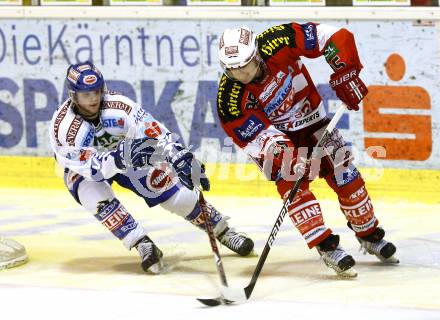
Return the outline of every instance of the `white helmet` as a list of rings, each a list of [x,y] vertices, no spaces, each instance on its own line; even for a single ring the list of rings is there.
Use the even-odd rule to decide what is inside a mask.
[[[219,45],[219,57],[221,65],[224,70],[232,68],[244,67],[246,65],[257,55],[258,47],[255,33],[249,28],[245,26],[235,29],[226,29],[222,34]]]

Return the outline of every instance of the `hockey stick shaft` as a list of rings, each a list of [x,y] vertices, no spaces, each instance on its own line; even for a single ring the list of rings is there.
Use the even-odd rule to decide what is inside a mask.
[[[212,224],[208,208],[202,192],[203,191],[199,190],[199,194],[200,204],[203,216],[205,221],[206,231],[208,235],[212,251],[213,252],[216,266],[220,279],[222,285],[226,287],[228,286],[226,276],[221,258],[219,251],[214,233]]]
[[[297,180],[294,186],[291,190],[287,198],[284,203],[270,234],[258,262],[253,274],[252,278],[248,286],[244,288],[245,294],[248,300],[252,293],[265,262],[271,248],[275,240],[277,234],[288,211],[288,209],[298,190],[305,176],[303,176]],[[324,132],[318,141],[316,145],[317,148],[320,148],[325,140],[328,134],[332,132],[342,115],[346,109],[345,104],[341,104],[337,111],[330,122],[327,126]],[[311,162],[312,154],[307,158],[307,163]]]

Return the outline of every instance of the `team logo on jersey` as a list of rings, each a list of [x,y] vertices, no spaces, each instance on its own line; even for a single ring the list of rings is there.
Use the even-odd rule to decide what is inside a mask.
[[[264,129],[264,125],[263,122],[254,115],[252,115],[239,127],[234,129],[234,132],[239,139],[244,142],[247,142],[252,140]]]
[[[167,166],[163,166],[163,168],[162,169],[156,168],[150,173],[148,178],[147,179],[147,184],[148,188],[152,190],[157,192],[162,191],[162,192],[169,188],[172,183],[173,183],[172,170]]]
[[[248,30],[241,28],[240,36],[239,41],[239,43],[241,43],[245,45],[249,45],[249,42],[251,34]]]
[[[308,24],[302,24],[301,27],[303,29],[304,35],[305,49],[307,50],[311,50],[315,49],[317,41],[317,32],[316,27],[315,25],[311,23],[306,23]]]
[[[97,82],[97,77],[94,75],[88,75],[86,76],[85,76],[83,80],[85,84],[90,85],[92,85]]]
[[[144,123],[145,127],[145,129],[144,133],[146,137],[155,138],[156,138],[162,134],[162,132],[158,123],[154,121],[152,122],[146,122]]]
[[[225,52],[226,56],[234,56],[238,55],[239,51],[238,50],[238,46],[229,46],[225,48]]]
[[[80,151],[80,155],[79,160],[82,161],[86,161],[93,155],[93,151],[88,149],[83,149]]]
[[[246,100],[245,107],[248,110],[256,110],[258,105],[258,101],[256,97],[250,92],[248,92],[248,95]]]

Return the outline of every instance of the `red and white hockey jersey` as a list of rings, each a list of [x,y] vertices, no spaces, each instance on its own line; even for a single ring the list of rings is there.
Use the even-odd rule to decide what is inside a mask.
[[[246,85],[230,79],[224,74],[220,80],[217,99],[218,114],[223,128],[236,144],[241,147],[252,157],[257,159],[264,154],[264,145],[268,138],[281,135],[287,136],[283,133],[289,132],[289,136],[294,135],[296,131],[303,129],[324,119],[326,115],[321,98],[306,68],[301,60],[301,56],[309,58],[324,57],[334,71],[346,67],[356,67],[359,71],[362,67],[359,59],[353,35],[349,31],[326,25],[310,23],[304,24],[290,23],[269,28],[257,37],[259,54],[263,59],[267,69],[266,76],[259,82],[254,81]]]

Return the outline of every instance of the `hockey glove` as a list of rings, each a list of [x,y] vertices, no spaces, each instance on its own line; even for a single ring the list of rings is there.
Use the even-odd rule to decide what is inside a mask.
[[[368,90],[364,83],[358,76],[359,72],[355,66],[351,68],[345,68],[336,72],[331,75],[330,85],[335,92],[337,96],[340,100],[346,104],[348,109],[358,111],[359,107],[358,105],[368,92]]]
[[[280,179],[291,180],[295,181],[303,176],[307,177],[310,172],[310,164],[306,161],[307,149],[300,151],[305,151],[305,155],[301,154],[299,157],[298,153],[299,149],[295,148],[293,144],[290,140],[279,140],[271,143],[267,149],[266,154],[262,159],[262,171],[269,180],[276,181]]]
[[[118,169],[124,170],[128,168],[128,167],[139,168],[146,166],[147,164],[152,165],[148,162],[156,150],[155,147],[157,143],[157,139],[145,138],[140,139],[124,139],[119,142],[113,154],[114,156],[115,164]]]
[[[170,158],[169,161],[172,165],[178,176],[181,183],[186,187],[191,190],[193,190],[195,184],[200,184],[203,190],[206,191],[210,191],[210,183],[205,173],[205,166],[199,161],[198,161],[190,151],[182,147],[177,147],[179,151]]]

